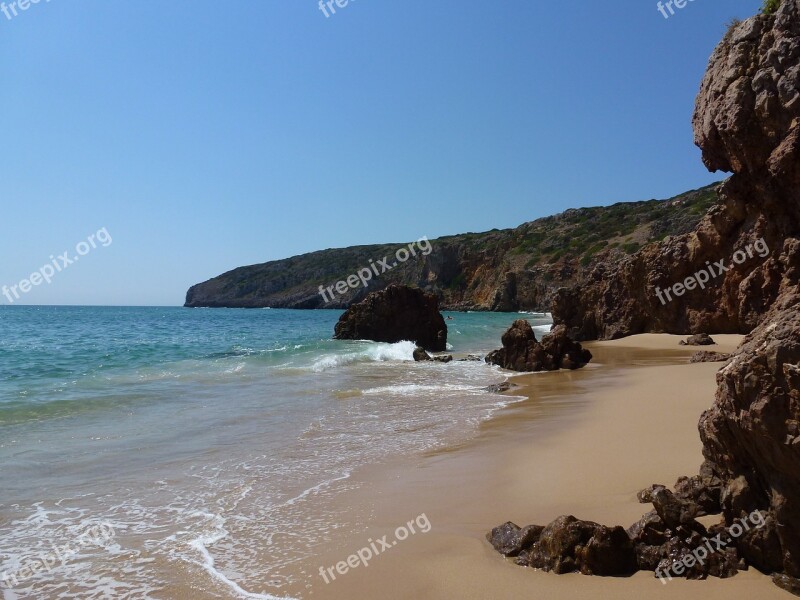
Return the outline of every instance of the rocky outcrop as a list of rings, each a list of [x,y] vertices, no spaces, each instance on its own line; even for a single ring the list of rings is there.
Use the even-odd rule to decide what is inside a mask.
[[[582,285],[557,291],[552,312],[556,322],[566,324],[574,339],[613,339],[642,332],[695,333],[706,331],[721,333],[747,333],[753,330],[782,291],[796,284],[800,257],[800,29],[800,6],[797,0],[784,0],[776,15],[758,15],[733,27],[711,58],[697,101],[693,121],[696,143],[701,147],[704,164],[712,171],[724,170],[735,174],[719,188],[721,204],[711,209],[693,232],[650,245],[616,265],[604,263],[597,266]]]
[[[675,493],[656,484],[638,495],[656,508],[627,531],[635,546],[638,568],[656,570],[657,577],[728,577],[749,566],[774,575],[775,584],[796,594],[800,588],[800,0],[783,0],[775,15],[760,15],[734,26],[712,56],[697,102],[694,120],[695,137],[709,169],[735,173],[719,190],[724,204],[710,212],[693,233],[650,246],[617,267],[598,266],[586,288],[560,290],[554,317],[576,336],[613,338],[644,331],[750,333],[717,374],[718,389],[713,407],[702,416],[699,427],[706,461],[698,476],[678,480]],[[689,286],[687,278],[701,271],[704,263],[738,256],[743,259],[700,285]],[[706,529],[694,517],[721,511],[723,521]],[[664,303],[656,294],[683,280],[688,283]],[[763,260],[743,268],[746,257],[758,255]],[[754,252],[760,246],[770,252]]]
[[[720,362],[724,362],[731,358],[731,354],[709,351],[699,351],[692,355],[689,362],[694,363]]]
[[[354,305],[343,314],[335,327],[335,339],[366,340],[393,343],[403,341],[412,341],[425,350],[439,352],[446,349],[447,337],[447,326],[438,308],[438,298],[417,288],[394,285],[381,291],[372,293],[363,301]]]
[[[541,343],[536,340],[535,333],[527,320],[516,320],[501,338],[503,348],[489,353],[485,359],[487,363],[496,365],[502,368],[522,372],[552,371],[564,368],[573,370],[585,366],[592,358],[592,354],[567,336],[566,328],[562,326],[554,328],[552,332],[544,337]]]
[[[587,575],[626,576],[640,570],[651,571],[664,582],[674,578],[704,579],[710,576],[723,578],[732,577],[759,559],[748,548],[748,539],[759,540],[760,548],[769,548],[769,519],[760,511],[744,514],[730,525],[722,522],[707,528],[695,518],[705,514],[701,504],[710,509],[719,508],[718,480],[712,475],[703,475],[692,479],[682,478],[678,483],[683,488],[675,493],[664,486],[655,485],[640,493],[640,498],[647,497],[655,508],[626,530],[621,527],[608,527],[592,522],[579,520],[572,516],[562,516],[546,526],[530,525],[522,528],[509,521],[487,533],[487,539],[497,551],[505,556],[515,558],[514,563],[560,574],[578,571]],[[791,586],[794,580],[782,578],[781,585]]]
[[[438,295],[442,309],[488,311],[548,311],[557,288],[584,281],[594,265],[606,262],[615,263],[650,241],[691,231],[711,205],[718,201],[712,185],[665,200],[651,200],[577,209],[523,224],[516,228],[442,237],[416,248],[415,256],[401,263],[397,254],[405,251],[402,244],[383,244],[324,250],[271,262],[238,268],[193,286],[188,290],[185,301],[186,307],[234,307],[255,308],[344,309],[364,299],[368,293],[396,284],[415,286]],[[352,287],[348,282],[349,276],[368,270],[371,264],[376,268],[367,288],[354,279]]]
[[[562,516],[546,526],[533,525],[522,528],[510,522],[494,528],[486,537],[499,553],[509,557],[517,557],[515,563],[561,574],[578,571],[587,575],[622,576],[629,575],[638,570],[633,542],[622,527],[609,528],[590,521],[581,521],[572,516]]]
[[[424,348],[419,346],[415,348],[413,354],[413,358],[415,362],[429,362],[433,360],[432,358]]]
[[[679,345],[697,346],[716,345],[716,343],[707,333],[703,333],[690,336],[685,340],[680,340]]]
[[[800,288],[783,293],[758,329],[748,336],[729,362],[717,375],[718,389],[715,404],[703,416],[699,425],[706,458],[723,482],[721,502],[726,521],[730,523],[755,509],[767,511],[770,523],[763,535],[744,539],[739,547],[753,565],[766,572],[782,571],[793,577],[800,577]]]

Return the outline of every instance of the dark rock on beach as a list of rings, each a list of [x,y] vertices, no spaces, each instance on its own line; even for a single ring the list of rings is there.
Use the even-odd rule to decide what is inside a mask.
[[[692,477],[680,477],[674,485],[675,496],[685,502],[692,503],[697,507],[698,516],[718,514],[722,511],[721,502],[723,487],[722,479],[713,474],[711,466],[707,462],[701,469],[700,474]]]
[[[508,522],[493,529],[486,537],[496,550],[505,556],[512,557],[518,556],[522,551],[530,548],[540,537],[544,527],[532,526],[521,528],[512,522]]]
[[[692,355],[689,362],[694,364],[695,363],[724,362],[730,359],[732,355],[727,353],[723,353],[710,351],[699,351]]]
[[[581,521],[572,516],[562,516],[544,527],[533,525],[521,529],[512,523],[507,523],[492,530],[486,537],[497,550],[507,556],[518,556],[517,564],[542,569],[560,574],[578,571],[587,575],[624,576],[629,575],[638,570],[634,543],[622,527],[606,527],[590,521]]]
[[[510,370],[522,372],[552,371],[562,369],[579,369],[590,361],[592,357],[590,352],[569,338],[564,327],[556,327],[550,334],[545,336],[540,344],[536,339],[535,333],[527,320],[516,320],[501,338],[503,348],[492,352],[485,358],[486,362]]]
[[[403,341],[412,341],[425,350],[433,352],[440,352],[446,350],[447,336],[447,326],[438,308],[438,298],[417,288],[405,286],[393,285],[384,290],[371,293],[361,302],[350,307],[341,317],[335,328],[335,339],[369,340],[392,343]]]
[[[744,342],[727,365],[717,373],[718,388],[715,403],[702,417],[699,425],[706,458],[723,483],[722,506],[726,521],[730,523],[753,510],[766,510],[768,524],[755,535],[742,538],[739,543],[740,550],[754,566],[765,572],[782,571],[793,577],[800,577],[800,365],[800,289],[782,295],[762,323]]]
[[[779,587],[795,595],[800,596],[800,579],[795,578],[782,574],[775,574],[773,577],[773,582]]]
[[[716,345],[716,342],[706,333],[700,333],[689,337],[685,340],[679,341],[680,345],[689,346],[697,346]]]

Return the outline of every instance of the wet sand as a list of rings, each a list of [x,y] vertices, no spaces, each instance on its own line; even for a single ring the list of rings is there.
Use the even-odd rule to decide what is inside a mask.
[[[362,487],[342,500],[373,515],[360,532],[343,532],[319,558],[319,564],[308,568],[306,585],[287,592],[304,597],[349,600],[358,598],[437,599],[486,599],[524,597],[556,599],[655,598],[764,599],[792,597],[754,569],[727,580],[690,581],[676,580],[665,585],[646,571],[629,578],[586,577],[579,574],[560,576],[517,566],[494,551],[484,537],[490,528],[510,519],[520,525],[545,524],[563,513],[611,525],[629,526],[651,508],[636,501],[636,492],[654,482],[671,486],[679,476],[696,474],[703,459],[697,427],[700,414],[714,402],[716,363],[688,365],[688,358],[700,348],[678,346],[679,336],[643,335],[616,341],[588,344],[596,359],[581,371],[523,375],[512,380],[522,386],[509,393],[526,397],[483,425],[478,436],[467,444],[410,461],[402,460],[355,474]],[[317,571],[319,566],[332,567],[381,537],[395,541],[395,529],[424,514],[431,526],[429,533],[417,532],[371,559],[367,567],[360,564],[326,583]],[[742,336],[715,336],[719,344],[705,349],[730,352],[737,346]]]

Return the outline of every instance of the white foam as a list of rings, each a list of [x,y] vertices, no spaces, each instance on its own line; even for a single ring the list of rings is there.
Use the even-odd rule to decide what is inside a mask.
[[[392,344],[382,343],[371,343],[363,350],[342,354],[328,354],[315,361],[311,369],[316,372],[321,372],[351,364],[366,362],[413,361],[413,353],[416,347],[415,343],[408,341],[404,341]]]
[[[269,594],[262,594],[250,592],[246,590],[215,567],[215,560],[212,554],[208,551],[208,547],[218,542],[228,536],[228,532],[224,527],[225,523],[225,519],[218,515],[214,515],[214,521],[217,528],[217,532],[202,535],[189,543],[189,545],[200,553],[203,561],[194,561],[200,566],[213,578],[217,580],[233,591],[239,598],[249,598],[263,600],[294,600],[288,597],[280,597]]]

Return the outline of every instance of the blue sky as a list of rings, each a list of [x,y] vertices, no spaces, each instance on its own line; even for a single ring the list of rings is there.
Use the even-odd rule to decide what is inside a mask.
[[[670,196],[724,177],[707,173],[692,140],[691,117],[694,99],[709,56],[731,17],[745,18],[757,12],[761,0],[695,0],[666,20],[651,0],[585,1],[355,0],[326,19],[315,0],[112,2],[97,0],[43,0],[9,20],[0,12],[0,95],[2,99],[0,183],[3,217],[0,221],[0,285],[12,285],[104,227],[113,239],[18,299],[17,304],[93,304],[180,305],[189,286],[233,268],[324,248],[414,239],[513,226],[569,208]]]

